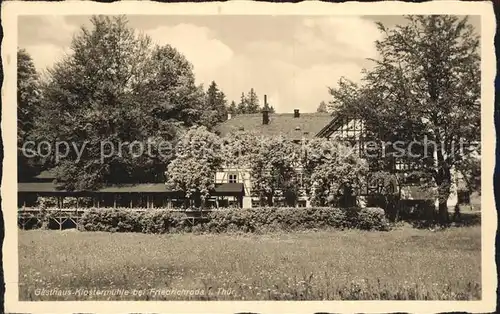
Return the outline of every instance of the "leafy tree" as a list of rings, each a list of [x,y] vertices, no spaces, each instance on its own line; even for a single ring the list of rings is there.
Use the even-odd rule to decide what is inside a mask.
[[[320,113],[326,113],[328,112],[327,107],[327,106],[326,102],[322,101],[321,102],[319,106],[318,105],[317,112]]]
[[[370,129],[377,138],[390,142],[401,141],[407,144],[417,140],[426,151],[413,158],[407,154],[400,156],[391,153],[388,157],[406,159],[417,165],[419,169],[433,179],[438,195],[440,221],[444,224],[449,221],[447,203],[451,190],[452,172],[455,167],[465,157],[460,151],[460,142],[480,142],[480,72],[479,39],[471,25],[467,23],[467,19],[446,15],[433,15],[431,16],[407,16],[407,23],[390,30],[379,24],[378,26],[384,37],[381,41],[377,41],[376,46],[380,56],[374,69],[366,72],[362,86],[344,82],[336,89],[330,89],[334,99],[335,112],[360,116],[366,123],[366,129]]]
[[[30,157],[32,152],[23,150],[23,146],[30,138],[34,127],[35,119],[39,114],[39,109],[41,98],[39,77],[31,57],[25,49],[19,49],[17,53],[17,134],[18,156],[18,180],[22,181],[31,177],[39,171],[39,160]]]
[[[168,44],[164,46],[157,46],[152,49],[150,60],[146,59],[148,63],[141,74],[148,83],[143,86],[138,86],[143,93],[140,99],[147,106],[147,104],[153,102],[152,109],[155,117],[169,123],[173,121],[181,123],[185,127],[190,127],[199,124],[201,114],[205,105],[204,100],[205,94],[203,90],[203,86],[196,86],[194,73],[192,64],[176,49]],[[147,47],[144,47],[146,55],[147,56],[148,51]]]
[[[52,161],[56,168],[57,179],[63,182],[67,189],[93,189],[107,183],[115,183],[163,181],[163,174],[171,153],[167,144],[173,144],[185,128],[197,124],[200,119],[203,102],[203,90],[196,86],[191,64],[174,48],[169,45],[152,47],[150,37],[136,34],[127,24],[127,20],[123,16],[115,17],[93,16],[90,28],[84,27],[75,35],[71,44],[72,52],[48,71],[49,75],[43,87],[43,110],[37,122],[37,138],[52,141],[64,141],[70,145],[69,153],[61,162]],[[72,145],[84,150],[79,157]],[[137,145],[126,145],[133,142]]]
[[[358,190],[366,178],[368,170],[368,164],[350,149],[338,142],[322,138],[317,138],[310,141],[303,147],[304,151],[301,155],[304,168],[304,178],[308,187],[307,191],[313,204],[318,206],[333,205],[338,205],[343,200],[348,201],[349,197],[354,196],[355,191]],[[343,199],[339,198],[343,195]]]
[[[169,189],[184,192],[185,197],[192,199],[195,207],[203,207],[212,190],[215,188],[215,173],[221,166],[223,162],[222,151],[222,140],[216,135],[208,131],[206,127],[193,127],[179,140],[175,148],[175,159],[169,164],[167,169],[168,177],[166,183]]]
[[[481,160],[480,156],[466,155],[458,163],[457,161],[456,167],[457,171],[461,174],[462,179],[465,181],[467,190],[471,193],[476,192],[481,194]]]
[[[222,151],[224,164],[228,166],[242,168],[250,168],[256,154],[260,153],[259,147],[266,141],[264,137],[258,135],[252,131],[243,130],[229,133],[223,139],[223,147]]]
[[[259,196],[262,203],[272,207],[276,197],[284,197],[288,199],[287,195],[297,195],[298,182],[297,169],[297,165],[300,160],[300,147],[286,138],[279,136],[280,137],[263,138],[257,148],[259,150],[253,155],[251,167],[252,188]]]

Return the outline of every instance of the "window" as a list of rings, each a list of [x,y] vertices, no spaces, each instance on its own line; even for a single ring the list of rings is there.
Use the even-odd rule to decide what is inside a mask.
[[[406,161],[401,159],[397,159],[395,162],[395,170],[398,171],[406,171],[410,170],[410,163]]]
[[[420,160],[416,160],[401,158],[396,158],[394,164],[394,168],[395,172],[402,174],[402,182],[406,185],[416,185],[420,184],[421,180],[421,176],[417,173],[422,167]]]
[[[398,172],[408,172],[418,170],[421,168],[419,162],[406,159],[396,158],[395,163],[395,170]]]
[[[364,124],[362,120],[357,119],[354,119],[350,120],[345,120],[339,131],[338,130],[340,138],[347,140],[359,140],[362,135],[364,131]]]
[[[230,173],[228,176],[228,183],[237,183],[238,181],[238,175],[234,173]]]

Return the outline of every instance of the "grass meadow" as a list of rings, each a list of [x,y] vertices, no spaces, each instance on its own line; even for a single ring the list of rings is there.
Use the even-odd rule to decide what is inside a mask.
[[[481,260],[480,225],[434,231],[401,227],[389,232],[365,232],[357,230],[339,231],[316,231],[260,235],[250,234],[210,234],[206,235],[184,234],[151,235],[146,234],[37,230],[19,232],[19,252],[20,300],[190,300],[384,300],[407,299],[420,300],[476,300],[481,298]],[[126,290],[129,294],[96,294],[94,289],[111,291]],[[94,290],[86,295],[78,294],[77,289]],[[67,290],[72,293],[46,293]]]

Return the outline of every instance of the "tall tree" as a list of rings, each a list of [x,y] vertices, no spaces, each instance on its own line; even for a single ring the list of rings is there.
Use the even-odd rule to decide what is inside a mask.
[[[228,112],[227,107],[227,101],[226,96],[222,90],[218,90],[220,91],[216,94],[216,104],[215,109],[217,113],[218,121],[219,122],[221,122],[227,120],[227,116]]]
[[[210,129],[210,128],[218,123],[220,118],[217,109],[219,93],[220,92],[215,82],[213,80],[205,94],[205,101],[203,109],[202,118],[203,123],[202,124],[206,126]]]
[[[237,113],[240,114],[244,114],[248,113],[247,106],[248,101],[247,98],[243,92],[242,93],[240,99],[240,101],[237,107]]]
[[[222,92],[213,80],[208,88],[207,93],[207,102],[204,110],[210,110],[214,111],[216,116],[217,122],[220,122],[225,120],[227,116],[226,99],[226,95]]]
[[[247,101],[246,113],[256,113],[260,112],[260,108],[258,96],[253,88],[251,88],[246,97]]]
[[[17,53],[17,134],[18,156],[18,180],[22,181],[31,177],[39,171],[39,167],[38,160],[31,157],[34,152],[27,150],[31,147],[23,147],[26,142],[31,138],[36,117],[40,114],[39,109],[41,98],[39,77],[32,59],[26,50],[20,48]]]
[[[326,102],[322,101],[321,101],[317,109],[317,112],[320,113],[326,113],[328,112],[328,108]]]
[[[453,169],[464,157],[460,147],[461,142],[480,142],[480,69],[479,38],[466,18],[448,15],[434,15],[430,16],[408,16],[406,24],[388,30],[381,24],[377,25],[385,37],[375,43],[380,56],[374,69],[365,73],[363,86],[357,89],[353,84],[349,84],[351,92],[347,93],[340,88],[331,90],[338,113],[357,114],[367,122],[367,129],[376,130],[377,136],[393,142],[401,141],[407,144],[417,141],[427,150],[415,157],[408,154],[409,146],[406,150],[406,154],[400,158],[408,159],[432,178],[437,190],[439,209],[439,218],[442,223],[447,223],[449,219],[447,203],[451,190]]]
[[[203,108],[202,119],[201,117],[202,122],[201,124],[206,126],[208,129],[212,129],[215,125],[227,119],[228,108],[227,107],[227,101],[224,93],[220,90],[215,81],[212,81],[205,95],[205,103]]]
[[[93,16],[90,27],[83,27],[73,38],[71,45],[72,53],[49,69],[49,77],[43,88],[43,110],[37,124],[37,137],[51,141],[63,141],[70,145],[68,155],[56,164],[57,178],[69,189],[92,189],[107,183],[161,181],[170,153],[165,151],[166,145],[176,140],[183,129],[199,122],[203,100],[203,90],[196,86],[191,64],[174,48],[169,45],[152,47],[150,37],[136,34],[133,29],[129,28],[127,19],[123,16],[115,17]],[[76,153],[75,146],[82,150],[81,157]]]
[[[228,112],[228,113],[232,114],[236,114],[238,113],[236,103],[233,101],[231,101],[231,103],[227,110]]]
[[[169,189],[183,192],[185,197],[191,199],[195,207],[203,207],[212,190],[215,188],[215,173],[221,166],[223,161],[222,146],[222,140],[216,135],[208,131],[207,128],[203,127],[192,128],[180,139],[175,148],[175,158],[168,166],[166,183]]]
[[[145,60],[147,64],[140,74],[145,77],[145,82],[137,87],[142,93],[140,100],[146,105],[152,102],[154,116],[161,121],[176,121],[187,127],[199,124],[199,120],[204,106],[204,95],[203,86],[196,86],[194,73],[192,64],[175,48],[169,45],[154,47],[151,52],[144,46],[145,57],[151,56]],[[149,41],[149,37],[145,37],[145,40]],[[141,39],[140,35],[137,39]]]

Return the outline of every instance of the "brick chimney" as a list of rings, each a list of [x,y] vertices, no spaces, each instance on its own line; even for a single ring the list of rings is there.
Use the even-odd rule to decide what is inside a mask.
[[[262,112],[262,121],[263,125],[265,125],[269,124],[269,111],[267,103],[267,95],[264,95],[264,106]]]
[[[299,109],[294,109],[294,118],[299,118],[300,116],[300,114]]]

